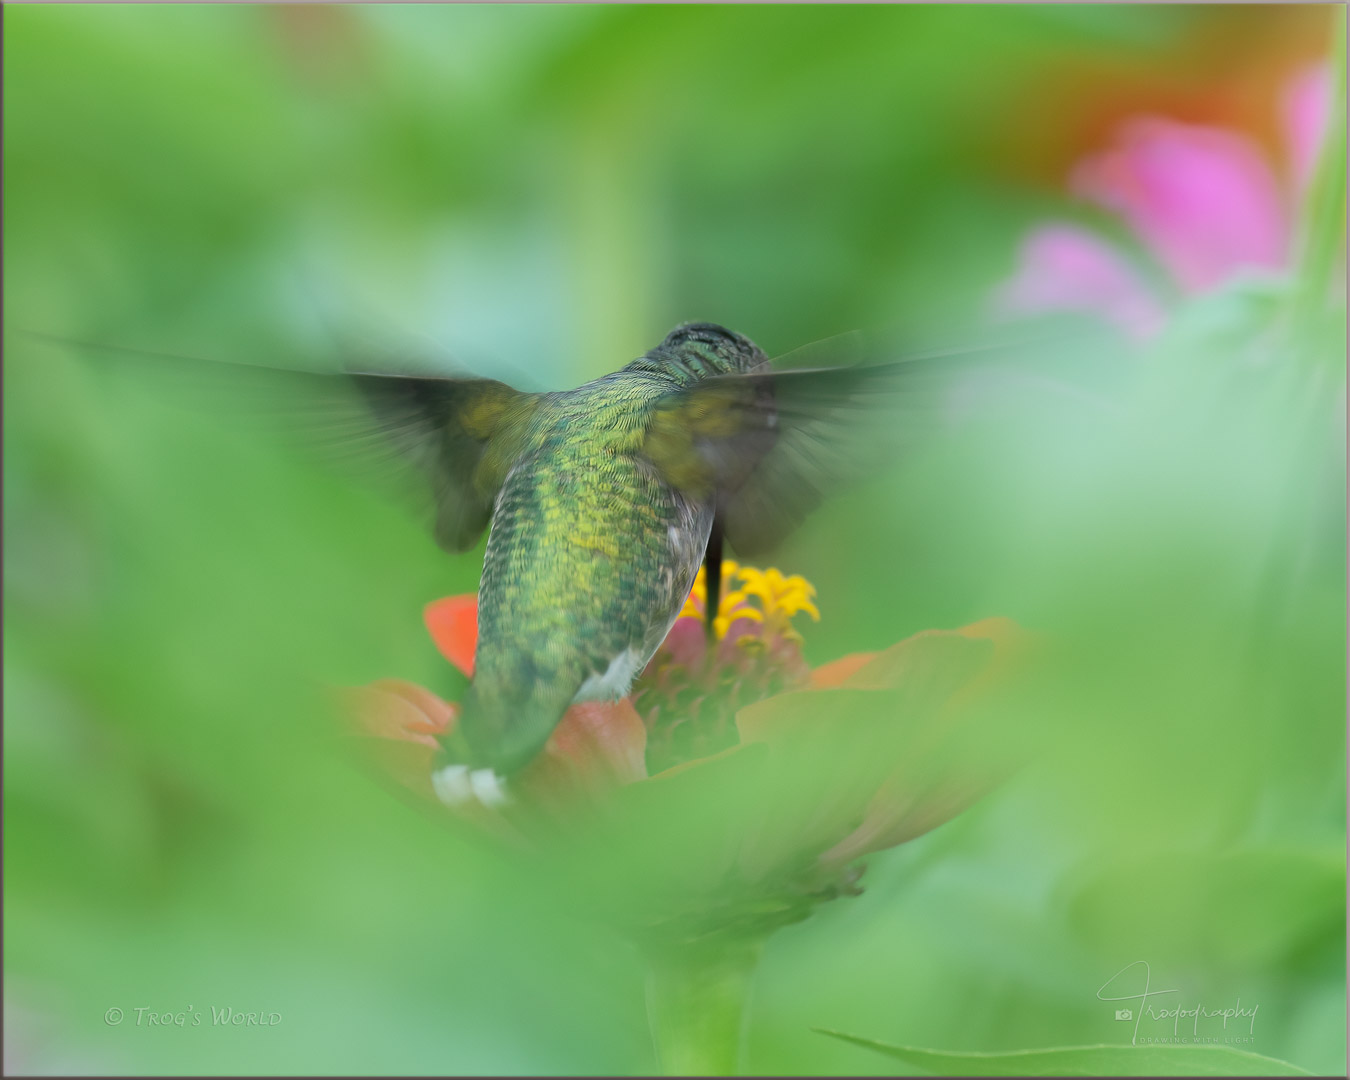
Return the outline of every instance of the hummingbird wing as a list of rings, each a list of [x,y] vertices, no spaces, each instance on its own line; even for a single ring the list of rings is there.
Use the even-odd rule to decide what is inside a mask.
[[[515,455],[514,437],[520,430],[516,423],[525,420],[535,407],[537,395],[522,393],[497,380],[392,376],[362,373],[345,376],[366,406],[366,437],[381,440],[422,475],[435,509],[434,536],[441,547],[454,553],[472,548],[490,521],[495,499]]]
[[[274,432],[348,470],[375,487],[405,495],[416,505],[432,509],[434,537],[443,548],[457,552],[472,548],[489,523],[494,501],[513,456],[514,422],[529,417],[538,395],[522,393],[499,381],[478,378],[367,372],[302,370],[207,360],[35,335],[63,344],[120,356],[120,368],[131,369],[155,390],[188,407]]]
[[[958,385],[974,372],[991,370],[989,350],[977,349],[966,355],[954,353],[880,363],[715,376],[659,400],[644,437],[644,452],[669,484],[699,498],[716,497],[716,528],[741,557],[754,557],[775,546],[830,494],[872,469],[883,465],[943,425]]]

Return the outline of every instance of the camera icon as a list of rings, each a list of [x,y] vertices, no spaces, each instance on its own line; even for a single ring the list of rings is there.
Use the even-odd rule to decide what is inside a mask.
[[[1132,1010],[1128,1009],[1119,1009],[1115,1011],[1115,1020],[1120,1021],[1130,1021],[1133,1019]]]

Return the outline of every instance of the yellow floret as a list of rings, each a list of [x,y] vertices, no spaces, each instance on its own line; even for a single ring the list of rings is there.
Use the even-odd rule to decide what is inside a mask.
[[[771,567],[763,571],[748,566],[739,570],[744,592],[760,599],[764,612],[771,616],[777,615],[786,621],[799,612],[807,612],[815,621],[819,621],[819,611],[812,599],[816,593],[815,588],[801,575],[786,577],[776,568]]]
[[[732,560],[725,560],[722,567],[724,584],[739,578],[742,586],[737,589],[724,589],[719,598],[718,611],[713,621],[714,633],[719,639],[725,636],[732,622],[744,617],[764,624],[787,637],[800,639],[791,625],[792,616],[804,612],[819,622],[819,611],[813,600],[817,590],[801,575],[784,576],[777,568],[771,567],[766,570],[740,565]],[[705,618],[707,598],[705,570],[700,568],[690,593],[680,613],[680,617]],[[758,601],[758,606],[752,605],[751,600]]]

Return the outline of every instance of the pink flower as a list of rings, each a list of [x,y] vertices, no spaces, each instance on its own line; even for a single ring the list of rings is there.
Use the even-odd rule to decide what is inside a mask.
[[[1097,313],[1135,339],[1144,339],[1159,331],[1165,319],[1163,306],[1138,273],[1117,250],[1090,230],[1069,224],[1052,224],[1039,227],[1023,240],[1017,273],[998,290],[994,300],[999,313],[1036,315],[1063,311]]]
[[[1078,194],[1122,216],[1185,293],[1207,291],[1243,268],[1279,269],[1286,259],[1289,227],[1274,175],[1256,146],[1245,136],[1215,128],[1187,125],[1160,118],[1140,118],[1124,125],[1115,148],[1085,159],[1074,170],[1070,186]]]
[[[1292,169],[1292,177],[1297,194],[1302,195],[1308,187],[1329,119],[1329,107],[1331,91],[1331,72],[1324,64],[1303,70],[1287,85],[1284,96],[1282,117]]]
[[[1287,91],[1285,114],[1293,191],[1285,196],[1270,163],[1247,135],[1219,128],[1185,124],[1167,118],[1138,117],[1123,124],[1112,147],[1085,158],[1074,168],[1069,185],[1075,194],[1119,215],[1182,294],[1196,294],[1216,288],[1243,271],[1278,271],[1289,264],[1295,206],[1308,181],[1327,123],[1328,74],[1323,67],[1300,73]],[[1137,339],[1149,337],[1164,325],[1163,306],[1126,256],[1088,230],[1073,225],[1049,224],[1038,227],[1023,243],[1015,275],[995,292],[995,305],[1002,313],[1027,315],[1067,311],[1094,313]]]

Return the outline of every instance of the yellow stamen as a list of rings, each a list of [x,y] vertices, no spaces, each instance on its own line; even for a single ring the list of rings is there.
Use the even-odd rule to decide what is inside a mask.
[[[686,600],[680,612],[678,617],[692,617],[702,619],[704,615],[704,606],[706,602],[706,595],[700,595],[701,589],[697,583],[694,589]]]
[[[801,640],[790,624],[793,616],[804,612],[817,622],[821,616],[814,601],[816,589],[801,575],[786,576],[773,566],[766,570],[740,565],[731,559],[722,563],[724,585],[738,577],[742,586],[737,589],[726,588],[721,592],[713,626],[717,639],[724,637],[733,621],[744,618],[767,624],[767,628],[793,640]],[[707,599],[705,570],[700,567],[690,594],[680,612],[680,617],[705,618]],[[751,600],[759,602],[752,607]]]
[[[745,593],[759,598],[767,615],[778,616],[785,622],[799,612],[807,612],[815,621],[819,621],[819,610],[812,601],[817,590],[801,575],[784,577],[778,569],[772,567],[765,571],[747,567],[740,571]]]
[[[759,622],[763,622],[763,614],[750,606],[743,607],[721,614],[714,619],[714,632],[718,639],[725,637],[731,623],[740,619],[748,619]]]

